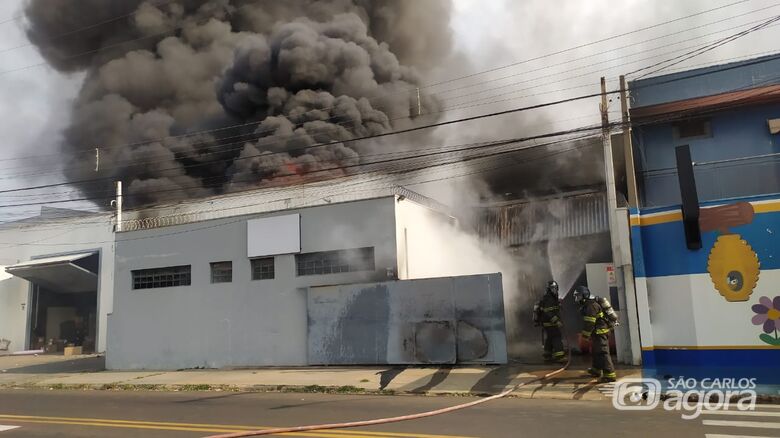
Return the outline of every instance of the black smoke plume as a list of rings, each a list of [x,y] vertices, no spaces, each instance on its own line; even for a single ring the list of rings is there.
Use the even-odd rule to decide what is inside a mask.
[[[419,102],[415,90],[426,73],[450,54],[450,0],[79,0],[29,0],[26,6],[28,36],[51,66],[64,73],[84,73],[84,82],[73,109],[62,147],[65,156],[64,173],[71,182],[105,177],[124,180],[131,204],[209,195],[279,180],[299,180],[307,175],[339,175],[346,171],[333,168],[360,163],[366,151],[394,147],[391,142],[339,143],[349,139],[383,133],[419,123],[418,113],[436,112],[438,102],[424,96]],[[86,195],[104,196],[107,184],[79,185]],[[100,148],[100,171],[95,171],[94,148]],[[325,142],[335,144],[306,150],[301,148]]]

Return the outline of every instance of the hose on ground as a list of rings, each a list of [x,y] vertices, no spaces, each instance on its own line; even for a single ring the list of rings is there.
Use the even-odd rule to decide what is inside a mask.
[[[444,414],[465,409],[505,397],[521,387],[534,382],[545,380],[563,372],[571,365],[571,352],[569,347],[567,354],[568,359],[564,366],[541,377],[520,383],[498,394],[467,403],[441,409],[414,414],[387,418],[350,422],[314,425],[282,428],[267,429],[210,436],[209,438],[234,438],[267,435],[271,435],[295,432],[302,432],[318,430],[339,429],[362,427],[407,421],[420,419]]]

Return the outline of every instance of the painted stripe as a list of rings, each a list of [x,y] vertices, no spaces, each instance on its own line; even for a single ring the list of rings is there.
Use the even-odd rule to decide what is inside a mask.
[[[666,223],[682,221],[682,213],[679,207],[676,206],[667,211],[631,215],[630,220],[631,226],[648,226]],[[755,214],[780,212],[780,201],[771,200],[759,201],[750,202],[753,206]],[[712,205],[702,204],[702,208],[708,208],[731,204],[735,202],[740,202],[740,199],[728,202],[720,202]]]
[[[11,430],[18,429],[21,427],[17,426],[14,426],[0,425],[0,432],[8,431]]]
[[[643,227],[633,227],[632,232],[632,243],[641,238],[641,266],[635,269],[635,274],[646,278],[699,274],[708,274],[709,256],[716,242],[720,238],[724,241],[728,240],[717,231],[702,232],[702,249],[693,251],[687,248],[683,225],[679,222]],[[777,253],[777,248],[780,248],[780,212],[755,215],[751,224],[731,228],[731,232],[736,234],[750,246],[759,259],[761,271],[780,269],[780,258]]]
[[[780,423],[768,422],[744,421],[711,420],[703,420],[703,425],[708,426],[719,426],[757,428],[780,429]]]
[[[710,415],[738,416],[768,417],[780,417],[780,412],[749,411],[729,410],[704,410],[700,413]]]
[[[213,424],[166,422],[119,420],[108,419],[41,416],[13,415],[0,414],[0,418],[6,421],[30,423],[60,424],[64,425],[71,424],[101,427],[133,428],[138,429],[176,430],[223,433],[274,428],[269,426],[256,426]],[[330,430],[331,431],[298,432],[283,434],[287,436],[316,437],[328,438],[341,437],[355,438],[360,437],[401,437],[442,438],[470,438],[463,436],[437,435],[379,432]]]
[[[741,435],[718,434],[717,434],[705,434],[705,438],[774,438],[772,437],[765,436]]]
[[[662,346],[642,347],[642,351],[680,350],[697,350],[701,351],[712,350],[778,350],[779,347],[767,345],[746,345],[744,346]]]

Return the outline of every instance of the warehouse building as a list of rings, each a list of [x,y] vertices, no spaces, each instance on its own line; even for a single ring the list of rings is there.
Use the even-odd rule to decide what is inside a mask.
[[[230,366],[295,366],[318,364],[449,363],[505,363],[507,359],[501,275],[447,279],[453,272],[447,268],[463,255],[431,251],[437,245],[430,230],[451,226],[454,219],[437,202],[400,187],[373,190],[367,195],[337,184],[323,186],[291,187],[195,201],[127,214],[117,234],[113,313],[109,317],[107,364],[108,369],[151,369],[214,368]]]
[[[0,225],[0,335],[4,352],[44,349],[51,352],[62,352],[67,345],[79,346],[86,352],[106,352],[107,318],[112,311],[114,258],[112,216],[108,214],[97,214],[44,207],[39,216]]]

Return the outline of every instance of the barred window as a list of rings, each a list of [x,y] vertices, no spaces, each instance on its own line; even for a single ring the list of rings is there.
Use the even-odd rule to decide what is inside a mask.
[[[191,266],[180,266],[150,269],[136,270],[132,270],[133,290],[185,286],[191,286]]]
[[[228,283],[232,282],[232,262],[229,261],[225,262],[215,262],[210,264],[211,268],[211,284],[222,283]]]
[[[267,280],[275,278],[275,260],[272,256],[268,258],[260,258],[251,260],[252,275],[252,280]]]
[[[364,271],[371,271],[375,270],[375,256],[373,247],[332,251],[301,254],[296,255],[296,268],[298,276],[320,275]]]

